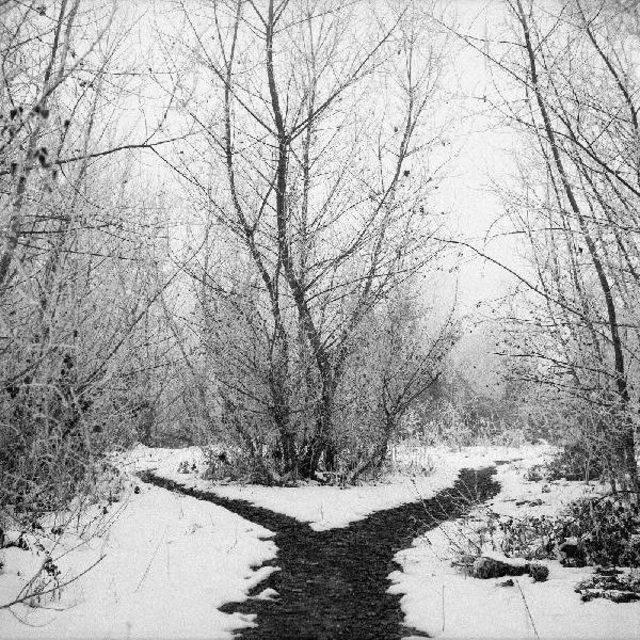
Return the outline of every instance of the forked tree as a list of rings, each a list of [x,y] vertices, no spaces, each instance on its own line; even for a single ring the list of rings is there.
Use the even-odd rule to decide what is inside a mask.
[[[363,323],[399,284],[436,259],[439,248],[429,240],[435,228],[426,199],[434,172],[428,152],[439,135],[429,118],[440,69],[443,40],[429,28],[424,3],[344,3],[333,0],[236,1],[185,4],[183,16],[191,35],[184,42],[202,80],[183,100],[184,110],[202,129],[202,143],[177,170],[188,180],[198,201],[208,211],[208,227],[227,244],[212,245],[224,257],[196,274],[204,302],[216,311],[208,314],[210,330],[234,348],[227,364],[221,352],[215,385],[223,401],[222,416],[241,428],[258,419],[273,428],[282,473],[311,477],[321,464],[333,471],[349,454],[336,448],[348,426],[336,420],[341,385],[357,345],[355,338]]]

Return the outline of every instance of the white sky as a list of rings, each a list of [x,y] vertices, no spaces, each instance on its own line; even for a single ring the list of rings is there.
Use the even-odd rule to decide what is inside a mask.
[[[496,258],[513,265],[513,241],[496,238],[484,246],[486,234],[503,212],[502,205],[493,185],[505,183],[514,171],[513,149],[515,140],[514,135],[504,123],[500,123],[490,105],[491,101],[500,102],[495,90],[505,91],[504,77],[485,58],[480,52],[458,41],[454,64],[447,77],[445,89],[452,93],[452,139],[459,152],[451,164],[438,198],[442,209],[451,212],[448,219],[453,236],[472,243]],[[446,0],[457,16],[458,31],[475,37],[492,39],[500,37],[504,30],[506,14],[503,3],[499,0]],[[489,300],[504,293],[511,278],[503,271],[479,258],[473,259],[467,252],[468,260],[460,274],[460,294],[462,305],[471,309],[479,300]]]

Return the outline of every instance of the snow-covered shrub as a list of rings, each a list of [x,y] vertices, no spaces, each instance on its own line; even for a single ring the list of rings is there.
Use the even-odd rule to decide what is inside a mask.
[[[617,603],[633,602],[640,600],[640,574],[636,571],[624,572],[620,570],[598,568],[594,575],[578,583],[574,590],[581,595],[582,600],[586,602],[598,598],[605,598]]]
[[[509,557],[519,557],[527,559],[555,558],[554,551],[558,542],[557,535],[557,527],[552,519],[543,515],[541,516],[528,516],[520,519],[509,517],[497,519],[496,528],[499,535],[497,539],[497,545],[502,553]]]
[[[602,496],[597,498],[585,498],[572,502],[565,511],[554,517],[547,516],[501,517],[489,512],[485,517],[485,522],[479,530],[487,535],[493,549],[507,556],[528,559],[558,559],[567,566],[606,565],[639,567],[640,563],[640,515],[624,501],[614,496]]]
[[[191,464],[186,460],[182,460],[179,464],[177,468],[177,472],[181,474],[188,474],[191,470]]]
[[[441,445],[459,448],[467,446],[490,445],[519,447],[530,440],[526,423],[513,413],[501,398],[484,397],[474,392],[462,375],[454,372],[449,374],[449,379],[438,383],[434,397],[429,397],[413,409],[403,420],[400,431],[401,437],[419,441],[428,446]],[[459,391],[458,387],[462,387],[464,391]]]
[[[270,485],[287,484],[291,479],[279,475],[277,469],[277,462],[271,459],[273,455],[272,451],[266,448],[252,455],[251,450],[238,447],[221,449],[216,446],[203,447],[205,469],[202,478],[218,482],[239,481],[243,482]]]
[[[76,496],[99,496],[99,485],[110,484],[114,471],[105,456],[119,444],[127,442],[128,408],[113,398],[97,394],[91,398],[79,396],[75,387],[76,381],[47,379],[48,371],[35,370],[36,378],[0,395],[0,511],[10,507],[13,513],[22,515],[28,520],[49,512],[64,509]]]
[[[436,462],[432,452],[425,446],[402,442],[392,447],[390,452],[391,454],[387,464],[390,471],[401,474],[427,476],[432,474],[436,466]]]
[[[474,560],[472,566],[464,568],[471,577],[482,579],[488,579],[499,578],[507,576],[519,576],[528,574],[532,578],[534,582],[541,582],[546,581],[549,575],[549,570],[547,566],[539,563],[520,563],[508,562],[485,556],[480,556]]]
[[[620,489],[637,489],[636,481],[637,475],[633,433],[637,430],[638,408],[634,400],[619,397],[619,391],[607,387],[613,379],[608,376],[603,380],[584,378],[585,390],[571,390],[563,384],[540,385],[540,381],[557,376],[554,363],[551,371],[540,364],[539,358],[529,360],[520,358],[516,366],[507,364],[506,384],[517,392],[513,399],[519,401],[520,411],[528,416],[528,422],[537,429],[541,438],[561,448],[561,452],[548,465],[548,474],[552,479],[565,478],[571,480],[603,479]],[[558,356],[549,360],[556,364]],[[577,366],[571,357],[572,367]],[[591,363],[584,368],[590,371]]]
[[[580,480],[587,481],[599,479],[604,475],[604,462],[602,457],[587,440],[582,439],[566,443],[548,464],[548,477],[553,480],[562,478],[573,481]]]
[[[539,482],[547,477],[547,469],[542,465],[537,464],[531,466],[526,470],[524,478],[530,482]]]
[[[578,558],[590,564],[640,567],[640,515],[637,509],[630,506],[628,502],[614,495],[602,496],[604,497],[583,499],[571,503],[566,513],[557,520],[561,538],[575,538],[578,542]]]

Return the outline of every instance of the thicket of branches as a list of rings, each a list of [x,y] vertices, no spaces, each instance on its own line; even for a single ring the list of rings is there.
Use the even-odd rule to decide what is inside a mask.
[[[569,440],[604,467],[615,486],[637,490],[638,339],[639,225],[640,168],[638,78],[635,58],[638,47],[638,17],[636,5],[596,0],[570,0],[542,5],[525,0],[507,0],[514,39],[507,56],[492,59],[515,84],[520,99],[502,103],[500,108],[531,142],[529,153],[520,153],[518,183],[506,196],[507,213],[521,235],[531,270],[520,278],[520,295],[513,299],[506,328],[505,353],[511,356],[511,379],[520,379],[530,399],[536,394],[557,418],[556,436]]]
[[[150,56],[142,83],[139,61],[132,61],[127,20],[117,4],[62,0],[46,4],[8,0],[0,3],[0,204],[2,215],[0,258],[0,504],[4,516],[30,518],[65,506],[80,490],[91,492],[108,453],[132,442],[221,442],[249,458],[259,480],[281,482],[325,470],[349,481],[381,465],[402,418],[436,380],[458,335],[453,310],[425,306],[423,276],[438,264],[442,247],[430,239],[436,229],[427,198],[438,173],[429,153],[440,132],[429,111],[435,102],[444,43],[427,24],[425,7],[413,2],[377,4],[317,1],[189,3],[179,11],[184,28],[156,36],[157,58]],[[150,174],[155,171],[188,197],[187,206],[173,193],[164,200]],[[131,121],[130,113],[142,104],[144,124]]]
[[[167,287],[167,276],[161,269],[163,219],[152,201],[126,186],[137,177],[130,158],[120,155],[120,163],[104,162],[122,147],[114,137],[111,105],[127,89],[112,72],[122,42],[112,29],[114,5],[67,0],[45,3],[8,1],[1,3],[0,40],[0,205],[2,230],[0,256],[0,509],[10,508],[14,516],[37,514],[65,506],[81,487],[91,487],[103,457],[116,443],[131,441],[148,420],[155,387],[146,375],[160,357],[156,319],[149,313],[162,290]],[[140,140],[139,147],[153,143],[148,136]]]
[[[91,486],[105,454],[133,441],[221,443],[251,468],[255,480],[283,483],[325,472],[348,482],[383,465],[389,446],[412,417],[425,423],[459,425],[469,437],[481,422],[491,438],[504,417],[533,413],[541,397],[619,485],[637,487],[638,212],[640,155],[635,55],[639,30],[635,6],[601,0],[569,0],[541,5],[523,0],[506,0],[514,37],[502,41],[506,56],[469,39],[516,86],[518,99],[494,105],[532,143],[520,150],[521,175],[506,195],[506,209],[523,241],[531,269],[522,273],[505,331],[511,388],[496,411],[461,394],[438,398],[449,357],[462,332],[452,295],[434,295],[435,273],[450,263],[430,198],[442,174],[443,109],[439,89],[450,45],[430,3],[315,0],[174,2],[148,43],[153,52],[141,63],[131,52],[132,17],[119,13],[120,4],[59,0],[52,3],[0,1],[0,214],[0,507],[30,513],[63,507],[81,486]]]
[[[181,162],[166,161],[181,175],[203,217],[206,240],[200,256],[188,269],[195,301],[192,320],[179,339],[197,391],[198,413],[211,431],[244,447],[267,481],[313,476],[320,468],[350,479],[380,464],[401,417],[437,376],[456,333],[447,309],[426,319],[416,295],[416,281],[436,265],[442,246],[430,239],[436,229],[427,198],[437,172],[429,152],[439,133],[429,112],[435,102],[444,42],[427,24],[427,6],[412,2],[368,4],[317,0],[312,2],[196,3],[183,6],[183,39],[166,38],[168,63],[180,85],[175,102],[200,136],[182,151]],[[193,82],[184,79],[184,55],[196,70]]]

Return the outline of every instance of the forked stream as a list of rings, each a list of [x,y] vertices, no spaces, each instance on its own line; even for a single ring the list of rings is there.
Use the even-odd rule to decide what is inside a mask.
[[[216,504],[274,532],[273,542],[278,546],[278,556],[264,564],[280,567],[248,594],[253,597],[268,587],[280,594],[272,600],[249,599],[243,602],[226,604],[220,610],[229,613],[257,614],[256,627],[240,630],[236,637],[245,640],[398,640],[411,636],[428,636],[404,625],[399,596],[386,593],[391,583],[387,576],[400,567],[392,559],[397,552],[410,546],[414,538],[446,521],[460,517],[474,506],[496,495],[500,485],[493,480],[494,467],[477,470],[462,469],[454,486],[438,493],[431,498],[376,512],[343,528],[315,531],[307,524],[242,500],[223,498],[211,492],[186,487],[147,471],[139,476],[145,482]]]

